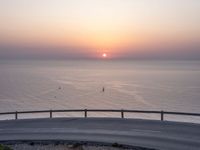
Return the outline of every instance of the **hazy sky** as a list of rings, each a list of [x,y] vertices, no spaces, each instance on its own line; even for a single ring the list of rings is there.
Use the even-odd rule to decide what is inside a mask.
[[[200,59],[200,0],[0,0],[0,58],[78,58],[99,58],[103,52],[107,53],[110,58],[133,58],[182,59]]]

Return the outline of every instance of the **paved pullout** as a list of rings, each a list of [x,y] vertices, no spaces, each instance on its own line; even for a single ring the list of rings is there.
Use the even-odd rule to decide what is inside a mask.
[[[196,124],[184,123],[155,121],[149,120],[128,119],[106,118],[55,118],[53,119],[37,119],[15,120],[0,121],[0,141],[19,140],[60,140],[100,142],[126,144],[124,145],[138,146],[158,149],[165,150],[200,150],[200,124]]]

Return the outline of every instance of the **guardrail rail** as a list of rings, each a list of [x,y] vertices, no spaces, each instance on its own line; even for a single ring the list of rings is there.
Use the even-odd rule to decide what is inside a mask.
[[[117,109],[68,109],[66,110],[48,110],[30,111],[24,111],[6,112],[1,112],[0,115],[14,115],[14,117],[16,120],[19,119],[19,114],[27,114],[44,113],[49,113],[49,118],[53,118],[53,113],[66,112],[83,112],[83,117],[87,118],[89,112],[115,112],[120,114],[120,118],[125,118],[125,113],[135,113],[152,114],[159,114],[160,116],[160,120],[163,121],[164,121],[164,115],[176,115],[193,116],[199,116],[200,118],[200,113],[192,113],[182,112],[178,112],[162,111],[163,110],[159,111],[139,110],[135,110]]]

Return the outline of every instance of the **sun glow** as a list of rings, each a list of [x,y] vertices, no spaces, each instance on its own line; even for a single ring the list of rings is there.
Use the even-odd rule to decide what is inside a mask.
[[[102,55],[103,58],[106,58],[107,56],[106,52],[105,54],[104,52]]]

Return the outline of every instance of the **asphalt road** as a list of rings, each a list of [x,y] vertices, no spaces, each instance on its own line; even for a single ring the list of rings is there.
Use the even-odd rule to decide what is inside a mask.
[[[104,118],[55,118],[53,119],[36,119],[14,120],[0,121],[0,141],[17,140],[60,140],[100,142],[113,143],[118,142],[116,143],[134,146],[139,146],[158,149],[163,150],[200,150],[200,124],[180,123],[174,122],[146,120],[130,119]]]

